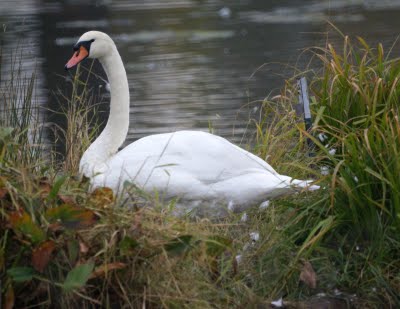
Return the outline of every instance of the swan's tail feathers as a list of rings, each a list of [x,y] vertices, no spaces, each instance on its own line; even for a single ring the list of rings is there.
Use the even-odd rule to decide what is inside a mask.
[[[320,186],[316,185],[312,185],[312,183],[315,181],[311,180],[300,180],[294,179],[289,183],[296,188],[299,188],[304,189],[308,191],[314,191],[320,189]]]

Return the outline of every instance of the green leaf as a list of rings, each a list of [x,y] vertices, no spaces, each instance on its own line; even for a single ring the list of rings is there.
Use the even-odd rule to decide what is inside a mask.
[[[386,184],[391,185],[391,183],[384,177],[380,174],[371,169],[372,168],[366,167],[364,170],[368,173],[372,175],[377,178],[383,182],[388,183]]]
[[[232,241],[230,239],[217,235],[215,235],[210,237],[205,241],[206,245],[206,251],[207,255],[214,257],[221,255],[226,250],[230,248],[231,246]]]
[[[86,264],[82,264],[76,267],[69,272],[63,284],[62,283],[62,287],[65,292],[69,292],[75,289],[77,289],[85,285],[94,268],[94,263],[91,262]]]
[[[45,240],[46,236],[43,230],[40,229],[39,226],[34,223],[32,219],[28,213],[21,209],[21,210],[10,213],[9,220],[14,231],[19,232],[26,236],[26,237],[30,238],[33,243],[39,243]]]
[[[36,273],[34,269],[30,267],[14,267],[7,270],[7,274],[11,277],[13,281],[17,282],[21,282],[28,281],[32,280],[34,276]]]
[[[10,136],[14,130],[14,128],[10,127],[0,127],[0,140],[4,140]]]
[[[323,106],[318,109],[317,114],[314,121],[313,126],[318,126],[319,122],[323,116],[324,112],[326,107],[324,106]]]
[[[125,236],[119,243],[119,249],[120,249],[122,254],[127,254],[131,251],[138,247],[140,245],[136,240],[131,237],[127,236]]]
[[[302,253],[303,251],[309,248],[313,248],[323,237],[326,233],[330,231],[335,224],[335,216],[330,216],[325,219],[321,221],[317,224],[309,234],[297,254],[298,258]]]
[[[181,254],[188,251],[192,248],[191,241],[193,237],[192,235],[183,235],[173,239],[166,244],[164,246],[165,250],[170,253],[176,255]]]
[[[74,240],[69,240],[67,243],[68,253],[68,257],[69,261],[71,264],[75,264],[79,256],[79,243],[77,240],[73,239]]]
[[[60,224],[66,228],[70,229],[74,229],[87,227],[92,225],[96,222],[97,218],[93,211],[87,209],[82,207],[79,207],[68,204],[64,204],[55,208],[48,209],[45,214],[46,219],[51,223],[55,223]]]
[[[55,199],[62,185],[65,181],[68,178],[65,176],[61,176],[63,177],[58,178],[53,185],[51,190],[48,196],[48,199],[51,200]]]

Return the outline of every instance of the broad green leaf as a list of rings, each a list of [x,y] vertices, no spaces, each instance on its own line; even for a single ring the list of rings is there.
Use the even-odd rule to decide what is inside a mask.
[[[166,244],[164,246],[165,250],[170,253],[178,255],[188,251],[192,248],[191,241],[193,237],[192,235],[183,235],[173,239]]]
[[[78,265],[68,273],[64,283],[63,282],[62,287],[65,292],[69,292],[75,289],[77,289],[85,285],[94,268],[94,263],[90,262],[90,263]]]
[[[48,209],[45,214],[46,219],[51,223],[56,223],[61,225],[68,229],[75,229],[87,227],[93,225],[97,220],[96,216],[94,212],[85,208],[79,207],[72,205],[68,204],[64,204],[55,208]]]
[[[11,277],[13,281],[18,282],[20,282],[29,281],[33,279],[33,277],[36,273],[34,269],[30,267],[14,267],[7,270],[7,274]]]

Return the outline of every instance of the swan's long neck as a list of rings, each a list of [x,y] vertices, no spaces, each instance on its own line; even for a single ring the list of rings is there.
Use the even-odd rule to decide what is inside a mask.
[[[80,164],[80,172],[89,177],[97,173],[101,172],[108,160],[117,152],[119,147],[123,144],[127,134],[129,126],[129,87],[125,69],[121,58],[114,44],[111,52],[106,56],[99,59],[106,73],[110,86],[111,97],[109,117],[106,126],[98,138],[91,144],[82,157]]]

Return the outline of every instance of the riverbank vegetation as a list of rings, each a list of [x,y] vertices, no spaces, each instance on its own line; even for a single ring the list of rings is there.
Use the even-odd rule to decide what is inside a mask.
[[[400,159],[399,84],[400,62],[380,45],[372,49],[363,39],[344,38],[344,45],[336,48],[328,44],[325,48],[314,48],[309,51],[318,70],[299,71],[297,76],[307,75],[314,123],[311,131],[306,131],[294,108],[298,101],[294,78],[287,81],[280,94],[262,102],[262,119],[256,123],[255,152],[284,174],[316,179],[322,190],[287,196],[253,208],[245,216],[233,214],[222,220],[173,217],[174,202],[164,205],[155,197],[150,197],[136,187],[127,198],[115,198],[107,187],[88,194],[87,184],[75,176],[81,152],[95,134],[89,124],[90,88],[76,76],[67,114],[69,125],[63,135],[70,150],[76,142],[80,150],[68,151],[64,166],[56,165],[40,142],[43,130],[36,113],[33,92],[34,77],[27,79],[17,74],[1,84],[0,145],[0,244],[1,294],[4,308],[32,306],[74,308],[104,307],[145,308],[167,307],[178,308],[205,308],[268,307],[282,299],[285,306],[293,308],[328,304],[337,308],[356,307],[363,308],[400,307],[400,232]],[[308,137],[315,145],[310,149],[305,142]]]

